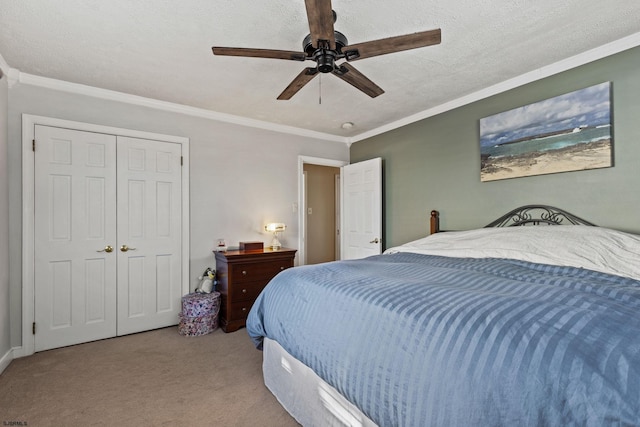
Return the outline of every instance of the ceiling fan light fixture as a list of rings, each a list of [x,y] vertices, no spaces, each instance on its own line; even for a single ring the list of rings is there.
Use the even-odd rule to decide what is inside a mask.
[[[336,67],[335,66],[336,55],[335,51],[325,50],[319,50],[314,55],[314,59],[316,62],[318,71],[324,73],[328,73],[333,72]]]

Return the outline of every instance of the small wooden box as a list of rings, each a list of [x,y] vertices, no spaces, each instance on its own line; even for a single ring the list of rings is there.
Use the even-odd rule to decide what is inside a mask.
[[[239,244],[239,248],[240,250],[249,251],[262,251],[264,247],[264,246],[263,242],[259,241],[251,241],[249,242],[240,242]]]

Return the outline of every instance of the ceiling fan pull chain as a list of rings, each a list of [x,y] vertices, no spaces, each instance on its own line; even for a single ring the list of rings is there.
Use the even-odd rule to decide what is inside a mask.
[[[320,74],[319,77],[319,105],[321,105],[322,101],[322,74]]]

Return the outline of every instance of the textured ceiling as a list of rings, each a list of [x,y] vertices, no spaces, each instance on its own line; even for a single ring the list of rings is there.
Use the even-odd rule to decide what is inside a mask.
[[[640,28],[640,0],[597,0],[408,0],[394,3],[387,0],[332,0],[338,18],[334,28],[347,36],[350,44],[438,28],[442,30],[442,44],[358,61],[355,67],[387,92],[374,100],[329,73],[313,80],[289,101],[276,101],[276,97],[302,69],[314,63],[268,59],[213,56],[211,46],[249,47],[302,51],[302,40],[309,31],[303,0],[135,0],[0,0],[0,54],[12,68],[27,73],[283,125],[347,137],[367,132],[545,66],[637,33]],[[352,129],[341,129],[342,122],[354,122]]]

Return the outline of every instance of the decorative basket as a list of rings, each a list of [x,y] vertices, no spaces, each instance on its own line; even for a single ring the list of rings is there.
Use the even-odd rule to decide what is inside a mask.
[[[220,292],[213,292],[208,294],[204,293],[192,293],[182,297],[182,311],[179,316],[179,334],[187,336],[198,336],[205,335],[212,332],[218,328],[218,316],[220,309]]]

